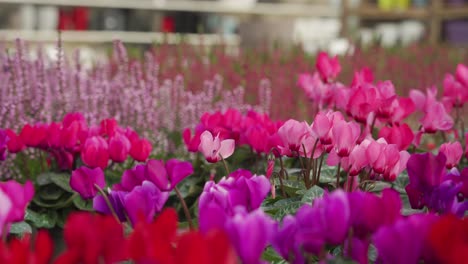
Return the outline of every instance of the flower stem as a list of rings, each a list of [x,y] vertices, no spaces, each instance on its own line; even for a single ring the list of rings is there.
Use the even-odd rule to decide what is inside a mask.
[[[338,189],[340,186],[340,175],[341,161],[338,164],[336,178],[337,179],[336,182],[336,188]]]
[[[189,226],[190,229],[193,230],[194,230],[194,228],[191,216],[188,208],[186,203],[179,190],[177,187],[174,187],[174,190],[177,196],[181,202],[184,212],[185,215],[187,219]]]
[[[230,171],[226,161],[225,160],[221,155],[222,162],[227,174],[226,175],[226,176],[230,174]]]
[[[284,189],[283,181],[285,169],[284,170],[284,166],[281,155],[279,158],[280,164],[281,170],[280,168],[279,176],[280,186],[281,192],[283,197],[287,197],[286,194],[285,190]]]
[[[120,220],[115,211],[107,195],[101,187],[96,184],[94,184],[94,186],[103,197],[112,214],[119,223],[120,221]]]
[[[320,177],[323,161],[324,157],[323,153],[320,159],[320,162],[318,168],[318,170],[315,176],[316,178],[316,183],[317,185],[320,181]]]

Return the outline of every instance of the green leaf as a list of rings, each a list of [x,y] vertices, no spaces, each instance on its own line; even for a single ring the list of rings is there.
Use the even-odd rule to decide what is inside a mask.
[[[289,215],[294,215],[297,211],[303,204],[301,201],[297,201],[288,204],[282,207],[278,208],[278,211],[275,213],[274,218],[278,220],[281,220],[284,216]]]
[[[320,174],[320,183],[335,183],[336,181],[336,168],[334,167],[330,167],[323,164]]]
[[[93,206],[93,204],[92,200],[84,200],[80,197],[82,196],[77,196],[73,199],[73,203],[78,209],[86,211],[94,211]]]
[[[37,194],[42,200],[51,201],[55,201],[59,199],[62,195],[65,192],[60,188],[59,188],[55,185],[50,184],[40,188]]]
[[[302,198],[300,202],[310,204],[314,201],[313,200],[324,195],[324,189],[320,188],[320,187],[315,185],[315,186],[312,187],[304,193]]]
[[[296,195],[298,190],[305,190],[306,188],[304,183],[301,178],[299,181],[296,177],[290,176],[290,179],[287,180],[285,179],[282,181],[285,192],[290,196],[294,196]],[[277,186],[281,186],[280,181],[278,178],[275,178],[275,185]],[[292,179],[295,178],[297,179]]]
[[[409,184],[409,177],[407,173],[407,171],[405,171],[399,175],[396,179],[394,183],[394,189],[401,193],[406,193],[405,187]]]
[[[383,191],[383,190],[387,188],[391,188],[391,184],[387,182],[378,181],[374,181],[376,182],[373,182],[373,186],[371,190],[370,191],[375,193],[379,193]]]
[[[13,234],[18,235],[22,235],[26,233],[32,233],[32,229],[30,225],[27,223],[23,221],[24,222],[14,223],[12,224],[10,229],[10,233]]]
[[[289,263],[280,256],[278,254],[272,247],[268,247],[263,253],[262,255],[262,259],[268,262],[268,263],[281,264],[285,263],[283,264]]]
[[[28,209],[26,210],[25,219],[26,221],[31,222],[32,226],[36,227],[37,228],[45,228],[49,229],[54,227],[56,223],[57,217],[58,216],[56,211],[48,211],[41,213],[39,213]]]
[[[68,174],[53,174],[50,179],[51,179],[52,182],[64,190],[68,192],[72,193],[74,192],[70,186],[69,181],[70,183],[70,175]]]
[[[38,175],[36,179],[36,184],[40,186],[44,186],[52,183],[51,178],[50,180],[51,173],[43,173],[39,175]]]

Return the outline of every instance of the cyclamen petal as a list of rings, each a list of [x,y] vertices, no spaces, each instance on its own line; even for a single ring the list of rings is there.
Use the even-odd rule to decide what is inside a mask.
[[[169,196],[169,192],[162,192],[152,183],[148,181],[144,181],[141,186],[137,186],[129,193],[125,196],[124,201],[124,206],[127,213],[133,225],[135,225],[141,217],[147,222],[151,222],[156,213],[161,211]]]
[[[1,203],[0,210],[0,235],[4,234],[2,233],[4,232],[8,232],[8,230],[4,230],[4,228],[8,222],[8,218],[10,213],[10,211],[13,205],[8,195],[5,193],[0,189],[0,205]]]
[[[242,262],[246,264],[253,264],[264,263],[260,258],[265,248],[273,235],[273,231],[275,228],[275,222],[260,209],[258,209],[250,213],[242,212],[237,212],[226,224],[225,229],[239,256]],[[245,239],[247,237],[250,239]]]
[[[445,155],[447,159],[446,161],[446,165],[447,169],[450,169],[456,166],[459,162],[463,154],[463,149],[460,142],[456,141],[457,142],[449,143],[445,143],[440,146],[439,151]]]
[[[200,141],[199,150],[205,157],[207,161],[211,163],[215,163],[222,159],[225,159],[229,157],[234,153],[235,147],[235,140],[231,139],[220,140],[219,135],[214,138],[210,131],[204,131],[200,136]]]
[[[31,181],[28,181],[23,185],[13,180],[8,181],[0,183],[0,191],[1,191],[8,196],[12,204],[12,206],[9,212],[7,220],[10,223],[19,222],[24,220],[24,218],[27,206],[34,196],[34,187]]]
[[[80,194],[83,199],[90,199],[96,196],[97,192],[95,185],[99,186],[102,190],[105,186],[105,180],[104,173],[101,168],[98,167],[93,169],[83,166],[78,169],[73,171],[70,180],[70,185],[72,189]]]

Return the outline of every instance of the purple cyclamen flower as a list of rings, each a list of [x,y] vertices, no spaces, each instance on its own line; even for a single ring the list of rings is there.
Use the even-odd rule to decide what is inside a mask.
[[[140,185],[146,180],[151,182],[163,191],[169,191],[175,188],[176,185],[185,178],[193,173],[193,167],[190,162],[182,161],[175,159],[170,159],[165,163],[161,160],[150,160],[144,165],[137,165],[135,168],[125,171],[122,177],[121,183],[118,188],[123,190],[130,191],[135,187]]]
[[[263,200],[264,200],[271,188],[269,180],[263,175],[257,176],[245,171],[242,174],[237,171],[232,173],[235,177],[222,178],[217,184],[213,181],[208,181],[205,186],[199,200],[199,209],[200,231],[205,232],[223,222],[223,219],[234,214],[234,208],[240,206],[249,212],[259,208]],[[217,213],[212,213],[215,209]]]
[[[468,208],[468,201],[464,201],[468,192],[468,170],[464,170],[460,174],[457,169],[453,169],[448,172],[445,169],[446,158],[442,152],[437,157],[430,153],[412,155],[408,163],[408,174],[410,178],[410,183],[405,187],[412,209],[421,209],[426,206],[433,212],[437,212],[442,214],[451,213],[462,217]]]
[[[275,228],[276,222],[267,215],[260,209],[258,209],[249,213],[243,207],[237,207],[235,215],[226,221],[225,230],[228,235],[231,242],[235,248],[242,262],[242,263],[249,264],[268,263],[260,259],[264,250],[271,238]]]
[[[72,189],[80,194],[83,199],[90,199],[95,197],[98,191],[95,186],[96,185],[102,189],[106,186],[104,173],[100,167],[97,167],[93,169],[83,166],[73,171],[70,180],[70,185]]]
[[[304,255],[303,257],[302,252],[301,246],[296,239],[296,235],[297,237],[299,230],[295,216],[288,215],[283,218],[281,225],[278,225],[273,235],[271,243],[273,247],[279,254],[281,256],[290,263],[297,264],[303,264],[305,261]]]
[[[378,253],[378,263],[391,264],[395,263],[404,264],[411,264],[418,263],[422,260],[428,261],[435,258],[431,255],[431,251],[427,241],[428,234],[433,223],[437,222],[437,216],[430,214],[420,214],[410,216],[407,218],[401,218],[392,225],[388,225],[380,228],[373,236],[373,241]]]
[[[164,162],[160,160],[149,160],[146,166],[146,171],[148,179],[152,182],[161,190],[168,191],[174,189],[177,184],[189,175],[193,174],[194,170],[192,165],[190,162],[182,161],[175,159],[169,159],[164,165]]]
[[[9,140],[9,138],[5,130],[0,130],[0,161],[4,161],[6,159],[7,155],[7,144]]]
[[[442,182],[445,171],[446,156],[442,153],[440,153],[436,156],[431,153],[425,153],[423,154],[412,154],[407,163],[407,169],[410,182],[405,188],[412,208],[415,209],[422,209],[426,204],[424,197],[427,197],[430,192]]]
[[[124,206],[124,199],[128,192],[122,191],[110,191],[108,194],[108,198],[110,202],[112,207],[116,213],[118,217],[121,222],[125,222],[127,220],[125,214],[126,214]],[[98,212],[103,214],[110,215],[111,211],[102,195],[99,195],[93,198],[93,209]]]
[[[151,222],[154,217],[156,213],[161,211],[169,196],[169,192],[163,192],[156,187],[152,182],[148,181],[144,181],[141,186],[136,187],[124,197],[124,207],[133,225],[134,225],[142,218],[148,222]]]
[[[326,244],[333,245],[337,245],[343,243],[348,233],[350,226],[350,216],[351,216],[348,198],[346,193],[341,190],[337,190],[329,194],[326,194],[321,198],[315,200],[312,206],[308,205],[301,206],[296,215],[296,220],[300,231],[296,238],[306,252],[313,254],[318,255]]]
[[[384,189],[382,193],[381,197],[371,193],[359,191],[352,192],[348,194],[351,211],[351,224],[354,236],[364,239],[369,235],[375,232],[380,226],[393,223],[395,221],[401,216],[402,203],[398,193],[391,189]]]

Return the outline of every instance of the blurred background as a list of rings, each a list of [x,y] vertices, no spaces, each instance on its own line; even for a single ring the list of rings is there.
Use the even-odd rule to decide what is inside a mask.
[[[428,43],[438,45],[461,46],[468,44],[468,0],[214,0],[210,1],[206,0],[0,0],[0,41],[9,41],[20,38],[31,43],[41,42],[56,43],[59,29],[64,45],[78,46],[83,45],[94,51],[118,38],[127,44],[146,45],[163,42],[175,44],[182,41],[192,44],[208,46],[222,43],[234,52],[239,48],[262,46],[301,46],[307,53],[313,53],[322,48],[334,54],[343,54],[358,45],[378,44],[387,47],[406,45],[413,43]]]

